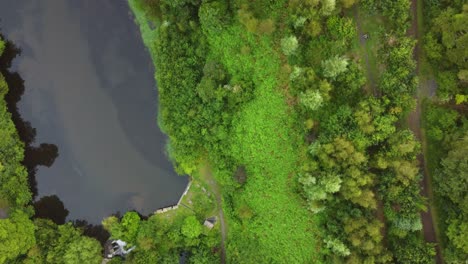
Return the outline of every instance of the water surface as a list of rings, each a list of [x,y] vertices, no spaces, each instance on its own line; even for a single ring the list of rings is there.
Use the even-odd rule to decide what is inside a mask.
[[[49,195],[57,195],[70,212],[68,219],[85,219],[96,224],[104,217],[112,213],[134,209],[144,214],[152,213],[156,208],[176,203],[187,183],[187,178],[177,176],[165,154],[166,139],[157,126],[157,96],[150,57],[143,44],[126,2],[122,0],[2,0],[0,4],[1,32],[23,51],[14,61],[12,70],[17,71],[25,81],[25,92],[18,106],[23,119],[30,121],[37,132],[35,144],[45,142],[57,145],[59,154],[50,168],[40,167],[36,174],[38,198]]]

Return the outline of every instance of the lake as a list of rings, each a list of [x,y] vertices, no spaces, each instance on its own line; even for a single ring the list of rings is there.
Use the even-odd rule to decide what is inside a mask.
[[[84,219],[91,223],[99,223],[105,217],[118,211],[122,212],[134,209],[143,214],[148,214],[161,207],[175,204],[187,185],[188,177],[177,176],[165,152],[166,137],[157,127],[157,92],[154,77],[154,68],[148,52],[145,48],[126,1],[122,0],[2,0],[0,4],[1,32],[21,50],[21,55],[14,59],[10,71],[17,71],[24,80],[25,93],[17,106],[23,119],[30,122],[37,132],[33,147],[43,143],[55,144],[58,148],[58,156],[50,167],[39,166],[36,175],[38,194],[36,200],[44,196],[57,195],[69,211],[68,220]]]

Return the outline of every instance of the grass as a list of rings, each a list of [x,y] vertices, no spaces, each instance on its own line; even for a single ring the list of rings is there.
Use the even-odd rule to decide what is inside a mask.
[[[369,93],[377,88],[381,72],[381,68],[378,62],[378,52],[383,41],[382,34],[382,29],[384,26],[383,18],[376,14],[369,14],[363,10],[360,10],[359,6],[355,6],[357,15],[355,18],[350,14],[347,15],[355,20],[355,23],[359,23],[360,31],[357,32],[357,37],[353,46],[357,49],[352,52],[357,53],[361,63],[361,67],[366,70],[367,85],[366,89]],[[365,41],[363,46],[360,43],[361,34],[366,34],[369,36]],[[356,18],[360,20],[356,22]]]
[[[167,211],[167,212],[155,214],[158,218],[170,220],[178,218],[181,216],[187,216],[195,214],[201,219],[205,219],[217,215],[217,210],[218,210],[213,192],[208,184],[198,177],[194,177],[191,181],[191,185],[186,195],[182,197],[181,203],[179,205],[177,209]]]
[[[226,214],[229,226],[228,259],[240,261],[274,263],[280,259],[284,263],[317,263],[316,248],[316,221],[304,206],[294,187],[297,156],[295,148],[299,143],[295,141],[298,137],[292,129],[293,117],[288,114],[290,110],[280,89],[282,84],[278,83],[281,61],[274,46],[274,39],[269,36],[258,37],[246,32],[241,24],[236,24],[219,34],[209,35],[208,40],[211,46],[212,55],[221,61],[234,79],[249,76],[255,87],[242,87],[246,89],[255,89],[255,97],[244,106],[234,117],[230,146],[232,155],[238,164],[244,164],[248,173],[247,183],[238,191],[225,194],[225,200],[231,200],[234,205],[231,211]],[[250,216],[240,216],[243,210],[252,211]]]

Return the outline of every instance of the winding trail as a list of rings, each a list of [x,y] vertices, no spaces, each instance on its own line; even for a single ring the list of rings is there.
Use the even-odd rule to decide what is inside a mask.
[[[421,195],[427,198],[429,202],[429,205],[427,211],[421,213],[423,228],[424,241],[436,244],[436,263],[443,263],[440,245],[439,245],[435,230],[434,219],[433,213],[431,209],[432,199],[433,195],[432,194],[431,181],[426,163],[424,154],[425,140],[421,126],[422,100],[425,97],[430,96],[435,88],[435,82],[431,81],[420,81],[416,95],[417,104],[415,110],[410,113],[408,117],[408,125],[415,136],[423,145],[423,150],[417,157],[423,176],[421,183],[420,181],[421,189]],[[417,62],[416,73],[420,75],[419,67],[421,60],[420,61],[421,41],[420,42],[421,36],[420,28],[418,26],[418,0],[411,0],[411,7],[412,21],[410,29],[408,31],[408,35],[419,41],[416,44],[413,55],[416,62]]]

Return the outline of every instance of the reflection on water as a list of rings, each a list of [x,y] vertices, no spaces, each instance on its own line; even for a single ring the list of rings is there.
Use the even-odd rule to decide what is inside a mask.
[[[51,220],[57,224],[64,224],[67,216],[68,216],[69,212],[65,207],[62,201],[55,195],[49,196],[44,196],[34,203],[35,217],[40,218],[47,218]]]
[[[58,149],[56,145],[52,144],[42,143],[37,147],[30,145],[35,141],[36,133],[36,129],[32,128],[31,123],[23,120],[20,114],[17,106],[25,90],[24,85],[24,81],[17,72],[11,72],[7,69],[11,67],[12,60],[21,53],[21,50],[16,47],[12,42],[7,42],[4,52],[0,58],[0,70],[9,86],[9,90],[5,97],[8,109],[12,116],[12,119],[18,132],[20,138],[25,144],[25,148],[23,164],[26,168],[28,172],[28,181],[33,197],[37,197],[37,187],[36,178],[37,166],[41,165],[50,167],[58,156]],[[1,38],[4,39],[3,35],[0,35]]]
[[[9,85],[14,87],[8,99],[21,136],[27,145],[25,163],[31,176],[36,174],[38,197],[57,195],[69,211],[68,219],[85,219],[91,223],[99,223],[102,218],[115,212],[135,209],[146,215],[160,207],[173,204],[177,201],[187,182],[187,178],[176,176],[164,152],[166,139],[157,126],[157,97],[149,55],[144,47],[125,1],[23,0],[2,0],[0,4],[1,32],[23,50],[10,66],[11,58],[1,58],[12,73],[5,72]],[[54,198],[55,207],[59,205],[58,199]],[[34,160],[35,166],[26,165]],[[21,117],[29,122],[20,122]],[[31,181],[33,192],[35,183]]]

